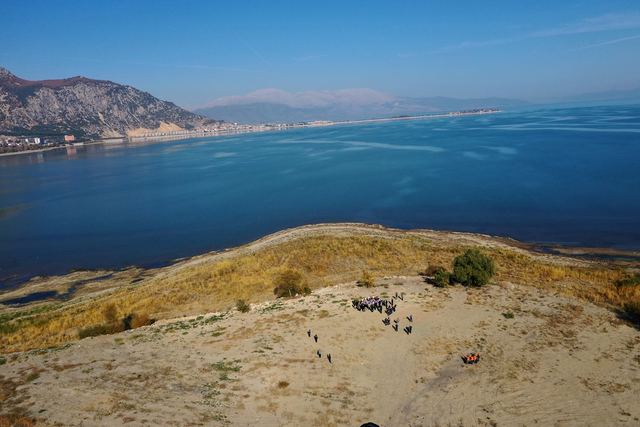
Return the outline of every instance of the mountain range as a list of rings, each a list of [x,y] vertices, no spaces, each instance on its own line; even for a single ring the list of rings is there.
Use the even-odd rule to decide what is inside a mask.
[[[84,77],[75,77],[57,80],[28,81],[17,77],[4,68],[0,67],[0,134],[23,136],[50,136],[66,134],[73,134],[79,139],[95,139],[113,137],[132,136],[147,132],[166,132],[192,129],[216,123],[214,119],[197,115],[179,107],[172,103],[160,100],[147,93],[126,85],[121,85],[110,81],[89,79]]]
[[[320,120],[350,120],[403,115],[416,115],[437,112],[528,105],[527,101],[503,98],[462,99],[440,97],[418,98],[400,97],[367,89],[352,89],[333,91],[307,91],[293,94],[277,89],[262,89],[243,96],[234,96],[217,99],[201,107],[191,108],[194,113],[209,117],[214,117],[228,122],[243,123],[283,123]]]
[[[586,102],[606,100],[640,99],[640,88],[634,88],[636,89],[620,90],[614,90],[599,92],[594,92],[586,93],[562,99],[561,102]]]

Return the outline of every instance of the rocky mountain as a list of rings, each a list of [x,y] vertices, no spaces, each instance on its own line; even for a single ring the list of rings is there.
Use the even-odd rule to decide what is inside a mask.
[[[440,97],[424,98],[406,98],[378,92],[370,89],[353,89],[334,91],[309,91],[292,94],[276,89],[262,89],[243,96],[236,96],[221,98],[191,111],[204,116],[215,117],[229,122],[244,123],[283,123],[318,120],[346,120],[396,116],[397,115],[416,115],[436,112],[524,105],[530,104],[523,100],[500,98],[460,99]]]
[[[11,135],[35,135],[39,136],[72,134],[83,139],[96,139],[110,137],[131,136],[145,132],[187,130],[216,123],[216,120],[191,113],[170,102],[162,101],[145,92],[109,81],[76,77],[58,80],[29,81],[17,77],[0,66],[0,134]]]

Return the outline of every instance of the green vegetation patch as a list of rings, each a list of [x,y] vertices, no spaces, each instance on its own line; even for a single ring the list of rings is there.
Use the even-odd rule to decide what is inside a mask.
[[[640,286],[640,273],[636,273],[628,276],[618,281],[617,281],[616,285],[619,287],[633,287]]]
[[[238,372],[241,370],[241,366],[239,364],[241,360],[237,360],[227,361],[225,357],[223,360],[213,364],[210,366],[215,370],[221,372]]]
[[[279,301],[278,301],[269,305],[261,310],[261,313],[267,313],[273,311],[280,311],[285,309],[286,308],[284,303]]]
[[[217,337],[223,335],[225,332],[226,328],[222,327],[218,328],[213,332],[209,335],[212,337]]]
[[[468,249],[465,254],[456,257],[452,263],[453,269],[453,276],[456,281],[466,286],[471,286],[480,287],[486,285],[496,272],[495,264],[492,258],[485,255],[478,249]]]
[[[432,282],[434,286],[443,288],[449,286],[452,279],[451,275],[447,270],[442,267],[437,267],[433,274]]]
[[[228,376],[230,372],[238,372],[241,370],[241,366],[239,364],[240,360],[236,360],[228,361],[224,358],[223,360],[213,364],[211,366],[214,370],[220,372],[219,379],[221,381],[236,381]]]
[[[40,377],[39,373],[31,373],[26,379],[27,382],[31,382],[36,380]]]

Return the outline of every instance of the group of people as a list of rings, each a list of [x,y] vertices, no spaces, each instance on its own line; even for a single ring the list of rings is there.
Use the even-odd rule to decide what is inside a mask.
[[[318,340],[318,335],[316,334],[315,333],[314,338],[314,339],[317,344]],[[310,336],[311,338],[311,330],[308,330],[307,334],[309,338]]]
[[[382,313],[383,311],[383,307],[385,308],[385,312],[388,316],[395,312],[397,308],[396,304],[392,301],[380,298],[379,296],[372,296],[370,297],[366,297],[360,300],[353,300],[352,305],[356,310],[360,311],[364,311],[368,309],[372,312],[376,310]]]
[[[474,364],[479,362],[481,355],[480,353],[474,354],[472,352],[472,354],[465,356],[462,357],[464,363],[467,364]]]
[[[360,300],[352,300],[352,306],[359,311],[364,311],[368,309],[372,312],[376,310],[382,313],[384,306],[387,317],[382,320],[383,324],[387,326],[391,325],[391,319],[389,316],[395,312],[397,307],[394,300],[403,300],[403,295],[397,293],[390,300],[384,299],[377,296],[372,296],[363,298]],[[466,356],[462,356],[462,359],[465,364],[475,364],[480,361],[481,353],[472,354]],[[413,315],[411,315],[406,318],[411,323],[402,330],[408,335],[413,332]],[[391,327],[397,332],[399,329],[400,318],[393,319],[394,325]],[[316,354],[321,358],[323,353],[319,349]],[[327,354],[327,359],[331,364],[331,355]],[[317,334],[314,336],[315,342],[318,342]],[[311,329],[307,333],[310,338],[311,336]]]
[[[372,312],[377,309],[382,314],[382,307],[385,307],[387,316],[389,316],[396,311],[397,307],[393,300],[399,299],[403,300],[403,296],[397,293],[390,301],[376,296],[366,297],[360,300],[353,300],[352,303],[353,307],[359,311],[363,311],[368,309]],[[475,364],[479,362],[481,357],[480,353],[472,353],[461,358],[465,364]],[[399,329],[400,318],[397,318],[392,321],[394,322],[393,329],[397,332]],[[413,325],[410,324],[404,328],[404,332],[408,335],[413,332]],[[387,317],[382,320],[384,325],[389,326],[391,323],[391,317]],[[407,320],[411,323],[413,323],[413,315],[408,315]],[[330,364],[332,362],[331,354],[327,354],[326,357]],[[318,348],[317,353],[318,357],[322,358],[322,351]],[[318,336],[316,333],[313,337],[315,342],[318,343]],[[308,337],[311,337],[311,330],[307,330]]]
[[[382,313],[382,307],[388,307],[388,301],[381,298],[377,296],[372,296],[370,297],[366,297],[361,300],[353,300],[352,303],[353,307],[359,311],[363,311],[368,308],[371,311],[378,310]]]
[[[329,363],[332,363],[332,357],[330,353],[326,356]],[[321,349],[318,349],[317,352],[318,357],[320,358],[322,357],[322,353]],[[318,335],[316,334],[314,334],[313,338],[316,343],[318,342]],[[311,330],[308,330],[307,333],[308,337],[311,337]]]
[[[384,306],[387,317],[382,320],[383,324],[387,326],[391,325],[391,319],[389,316],[395,312],[397,308],[397,306],[394,300],[403,300],[403,295],[396,292],[396,295],[389,300],[381,298],[378,296],[372,296],[363,298],[360,300],[353,300],[352,305],[356,310],[361,311],[368,309],[372,312],[376,310],[382,313]],[[396,318],[392,327],[396,332],[399,331],[399,323],[400,319]],[[408,335],[412,333],[413,327],[414,326],[410,325],[404,328],[404,332]],[[406,318],[410,321],[408,322],[413,322],[413,316],[411,315]]]

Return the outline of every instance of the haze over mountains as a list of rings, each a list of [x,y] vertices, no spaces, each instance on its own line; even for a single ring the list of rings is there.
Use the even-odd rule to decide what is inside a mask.
[[[636,89],[622,90],[613,90],[601,92],[591,92],[578,95],[563,99],[562,102],[585,102],[607,100],[639,99],[640,99],[640,88],[634,88]]]
[[[144,132],[161,132],[185,130],[215,123],[211,118],[196,115],[169,102],[159,100],[148,93],[131,87],[104,80],[96,80],[80,77],[56,80],[29,81],[17,77],[0,66],[0,134],[24,136],[28,135],[47,136],[66,134],[74,134],[82,139],[96,139],[110,137],[132,136]]]
[[[202,107],[191,109],[194,113],[236,123],[278,123],[321,120],[348,120],[405,115],[416,115],[437,112],[526,105],[530,103],[524,100],[501,98],[461,99],[443,97],[417,98],[400,97],[367,89],[350,89],[334,91],[307,91],[293,94],[277,89],[262,89],[243,96],[234,96],[222,98],[211,102]]]

